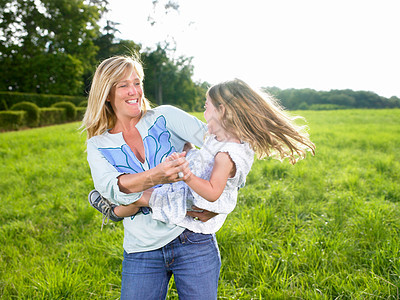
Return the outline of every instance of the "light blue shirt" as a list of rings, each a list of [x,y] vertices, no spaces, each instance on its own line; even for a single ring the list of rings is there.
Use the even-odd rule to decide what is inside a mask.
[[[142,193],[135,193],[127,194],[120,191],[118,184],[118,177],[123,174],[137,173],[151,169],[163,161],[165,157],[174,152],[181,152],[186,141],[190,142],[199,147],[203,145],[203,139],[207,129],[205,124],[189,114],[172,106],[164,105],[148,111],[141,119],[136,126],[143,140],[145,151],[145,162],[141,163],[135,156],[123,138],[122,133],[112,134],[106,132],[101,135],[92,137],[87,143],[87,158],[90,166],[95,188],[104,197],[117,204],[126,204],[133,203],[141,197]],[[183,232],[184,228],[175,225],[167,224],[152,219],[151,212],[145,209],[132,217],[124,218],[124,250],[129,253],[154,250],[164,246]]]

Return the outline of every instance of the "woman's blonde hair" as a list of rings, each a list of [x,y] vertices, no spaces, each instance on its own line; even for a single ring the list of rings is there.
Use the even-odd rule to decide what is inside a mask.
[[[207,91],[207,95],[217,109],[220,113],[220,119],[222,126],[228,133],[242,141],[249,143],[260,159],[267,156],[277,156],[281,159],[288,158],[293,165],[297,160],[305,157],[307,149],[314,155],[315,146],[310,140],[304,126],[297,126],[294,121],[300,117],[290,117],[278,103],[275,99],[267,95],[263,95],[238,78],[234,80],[221,83],[213,86]]]
[[[87,109],[82,122],[83,123],[81,127],[87,131],[87,139],[105,132],[106,130],[114,127],[116,120],[115,114],[107,98],[109,97],[112,87],[125,78],[135,72],[143,83],[144,75],[143,67],[137,54],[133,54],[132,56],[116,56],[106,59],[100,63],[95,72],[89,94]],[[143,92],[142,101],[142,114],[143,116],[150,107],[149,101],[145,98]]]

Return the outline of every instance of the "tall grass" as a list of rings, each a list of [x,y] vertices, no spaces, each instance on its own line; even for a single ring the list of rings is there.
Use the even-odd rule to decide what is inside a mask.
[[[400,203],[400,110],[347,110],[341,111],[298,112],[307,119],[312,139],[317,147],[316,156],[307,158],[293,166],[288,163],[271,160],[256,161],[247,179],[247,184],[240,192],[237,207],[217,234],[223,264],[220,278],[219,299],[398,299],[400,282],[399,246]],[[86,197],[93,185],[86,159],[84,137],[77,132],[78,123],[0,134],[0,200],[3,208],[0,217],[0,299],[115,299],[119,297],[121,270],[123,229],[121,223],[111,223],[100,232],[101,215],[87,204]],[[172,282],[169,299],[177,299],[176,291]]]

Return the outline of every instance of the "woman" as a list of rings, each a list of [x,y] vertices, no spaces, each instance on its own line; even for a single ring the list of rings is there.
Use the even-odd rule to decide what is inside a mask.
[[[160,106],[151,110],[143,92],[142,85],[144,75],[142,66],[137,58],[118,56],[104,60],[96,70],[89,95],[87,111],[82,123],[88,133],[87,148],[88,160],[96,190],[104,197],[119,205],[124,205],[137,201],[145,190],[156,185],[179,181],[186,178],[189,172],[188,165],[184,158],[172,161],[164,161],[165,157],[174,152],[181,152],[186,141],[198,146],[202,145],[203,137],[207,129],[203,123],[186,113],[171,106]],[[214,235],[194,233],[182,227],[153,220],[150,211],[144,211],[124,220],[124,257],[122,271],[121,299],[165,299],[170,278],[173,273],[180,299],[216,299],[219,273],[221,264],[218,247]],[[211,214],[204,218],[210,218]]]

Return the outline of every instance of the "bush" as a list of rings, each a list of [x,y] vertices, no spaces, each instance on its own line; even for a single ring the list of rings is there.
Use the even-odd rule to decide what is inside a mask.
[[[7,107],[11,107],[13,105],[17,103],[26,101],[34,103],[40,107],[49,107],[54,103],[67,101],[77,105],[86,99],[82,96],[53,95],[47,94],[27,93],[0,91],[0,98],[5,101]]]
[[[0,111],[0,130],[16,130],[20,127],[24,125],[25,119],[24,117],[26,113],[26,111]]]
[[[80,120],[78,121],[82,120],[86,111],[86,107],[77,107],[76,110],[77,108],[77,113],[76,120]]]
[[[78,105],[78,107],[87,107],[88,103],[88,101],[86,100],[81,101]]]
[[[8,110],[8,106],[5,100],[3,99],[1,99],[0,102],[0,111],[4,111]]]
[[[298,107],[299,110],[308,110],[309,108],[308,104],[306,102],[302,102]]]
[[[66,120],[68,121],[72,121],[76,120],[77,110],[76,112],[76,107],[73,103],[65,101],[63,102],[59,102],[52,105],[52,107],[60,108],[64,108],[66,112]]]
[[[25,118],[26,125],[30,127],[35,127],[39,125],[40,112],[39,108],[36,104],[29,102],[19,102],[21,103],[14,104],[11,108],[11,110],[16,111],[26,111]]]
[[[53,107],[49,108],[40,108],[40,126],[44,126],[57,124],[64,123],[66,120],[66,112],[65,108],[62,108]]]

